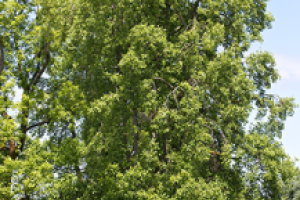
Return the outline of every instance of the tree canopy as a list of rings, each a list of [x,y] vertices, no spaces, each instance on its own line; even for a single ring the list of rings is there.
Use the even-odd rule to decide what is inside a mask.
[[[291,183],[291,184],[286,186],[285,188],[288,192],[288,200],[296,200],[300,199],[300,177],[299,175],[295,177]]]
[[[281,139],[286,117],[294,114],[295,103],[293,98],[285,98],[266,93],[273,83],[280,79],[273,55],[266,51],[258,51],[246,57],[245,53],[253,42],[262,40],[261,32],[271,27],[274,17],[266,12],[267,0],[103,0],[99,1],[91,0],[2,0],[0,4],[0,144],[0,199],[53,200],[95,199],[110,200],[150,199],[161,200],[197,199],[242,200],[287,199],[289,194],[285,188],[289,185],[299,170],[277,140]],[[258,122],[246,132],[245,126],[255,105],[258,109],[256,120],[269,115],[267,122]],[[22,90],[21,102],[13,102],[15,86]],[[16,109],[16,115],[9,115],[10,109]]]

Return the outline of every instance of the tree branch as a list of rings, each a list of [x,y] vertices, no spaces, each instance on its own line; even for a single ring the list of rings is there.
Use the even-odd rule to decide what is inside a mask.
[[[39,81],[47,66],[50,61],[50,56],[49,45],[50,41],[49,43],[49,37],[50,23],[48,24],[47,37],[47,42],[46,57],[46,61],[43,66],[42,70],[39,72],[37,77],[32,83],[32,85],[36,85],[38,81]],[[29,86],[30,88],[30,85]]]
[[[192,17],[194,20],[196,15],[197,9],[199,6],[200,0],[196,0],[194,9],[192,15],[193,13]]]
[[[15,141],[13,140],[8,140],[9,144],[9,154],[12,159],[15,159],[16,157],[17,156],[15,151],[16,149]]]
[[[177,88],[181,88],[183,90],[181,87],[177,86],[174,90],[169,93],[164,104],[165,108],[167,104],[167,102],[171,94],[172,93],[173,93],[175,100],[177,104],[178,109],[179,107],[179,103],[178,105],[177,96],[179,95],[175,96],[175,90],[176,92]]]
[[[40,60],[37,66],[37,68],[32,78],[32,80],[30,84],[30,86],[33,85],[34,80],[35,80],[37,75],[40,71],[40,62],[41,64]]]
[[[45,47],[46,46],[42,46],[42,48],[38,51],[40,52],[37,52],[33,58],[34,60],[36,57],[40,58],[42,50],[43,51]]]
[[[51,119],[51,118],[46,121],[40,122],[36,124],[32,125],[27,128],[26,127],[26,131],[27,131],[37,126],[39,126],[45,123],[50,123]]]
[[[30,85],[34,84],[33,83],[36,78],[36,77],[40,70],[40,62],[41,64],[40,60],[37,66],[37,69],[33,76],[32,80]],[[43,52],[44,47],[45,46],[43,46],[38,53],[36,53],[33,59],[37,58],[36,57],[40,58],[41,54],[42,50]]]
[[[159,77],[154,77],[155,78],[153,79],[160,80],[169,86],[170,88],[174,89],[174,86],[173,86],[169,83],[163,79]]]
[[[46,61],[43,66],[42,70],[39,72],[37,77],[33,82],[32,84],[33,86],[37,84],[37,83],[40,79],[45,70],[47,66],[50,61],[50,53],[47,51],[46,57],[47,55]]]
[[[185,27],[185,30],[189,29],[188,28],[188,26],[179,12],[175,9],[174,10],[175,12],[179,17],[181,21]]]

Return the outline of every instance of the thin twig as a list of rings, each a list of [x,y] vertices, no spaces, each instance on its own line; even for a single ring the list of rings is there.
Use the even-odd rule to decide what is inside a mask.
[[[174,90],[169,93],[166,100],[164,104],[164,105],[167,109],[166,105],[169,98],[172,92],[174,94],[177,89],[178,88],[179,88],[184,91],[180,86],[177,86]]]
[[[37,126],[39,126],[45,123],[50,123],[51,119],[49,119],[46,121],[40,122],[36,124],[30,126],[25,130],[27,131]]]
[[[187,30],[188,27],[186,23],[180,13],[175,9],[174,8],[175,13],[179,16],[181,21],[184,25],[186,28]]]
[[[174,86],[173,86],[169,83],[163,79],[159,77],[154,77],[154,79],[163,81],[165,83],[170,87],[173,89],[174,89]]]

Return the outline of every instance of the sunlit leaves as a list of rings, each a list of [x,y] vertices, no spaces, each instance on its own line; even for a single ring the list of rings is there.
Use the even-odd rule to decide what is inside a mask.
[[[0,22],[7,31],[3,31],[3,36],[20,40],[15,42],[5,42],[5,73],[9,73],[23,90],[21,102],[14,103],[5,95],[13,93],[12,89],[15,83],[6,82],[6,77],[1,76],[1,81],[7,84],[1,87],[1,113],[10,107],[17,108],[19,113],[16,118],[0,118],[0,135],[4,140],[13,139],[19,142],[31,129],[36,137],[49,136],[45,143],[40,144],[36,138],[25,137],[24,153],[15,160],[3,155],[0,161],[1,177],[12,177],[17,182],[12,190],[10,186],[4,187],[0,178],[0,195],[9,193],[24,194],[25,189],[35,200],[45,194],[47,199],[58,199],[61,191],[64,199],[204,199],[259,199],[261,190],[278,195],[271,198],[278,200],[283,188],[297,171],[292,161],[274,139],[281,137],[287,115],[292,116],[295,106],[292,98],[282,98],[278,101],[264,92],[279,78],[272,53],[258,52],[249,55],[244,64],[240,57],[249,47],[251,42],[261,39],[260,31],[269,27],[274,18],[265,11],[266,4],[263,0],[251,1],[231,0],[201,1],[194,12],[195,1],[185,2],[180,0],[167,2],[162,0],[155,3],[151,0],[139,1],[126,0],[118,1],[69,1],[53,0],[50,4],[39,0],[25,5],[11,1],[1,4],[6,13]],[[264,117],[270,112],[267,123],[257,123],[247,134],[244,128],[252,108],[253,101],[262,113],[257,117]],[[36,21],[26,22],[28,11],[14,17],[14,9],[20,10],[24,8],[29,10],[37,4],[41,5]],[[50,60],[45,71],[50,78],[37,79],[42,67],[48,60],[50,50]],[[88,166],[83,170],[77,168],[83,158]],[[81,172],[89,175],[88,180],[80,181]],[[265,181],[261,188],[257,187],[259,181]],[[216,52],[219,46],[223,46],[223,52]],[[54,170],[59,175],[56,180],[53,175]],[[0,147],[4,147],[6,141],[1,141]],[[215,152],[215,162],[211,152]],[[19,168],[18,174],[12,173]],[[20,49],[23,44],[27,49]]]

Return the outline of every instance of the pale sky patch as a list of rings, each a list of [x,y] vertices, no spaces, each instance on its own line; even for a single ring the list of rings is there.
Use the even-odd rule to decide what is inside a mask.
[[[278,69],[280,74],[282,78],[281,81],[299,81],[300,79],[300,57],[293,56],[289,55],[280,54],[276,54],[275,57],[276,64],[276,68]]]

